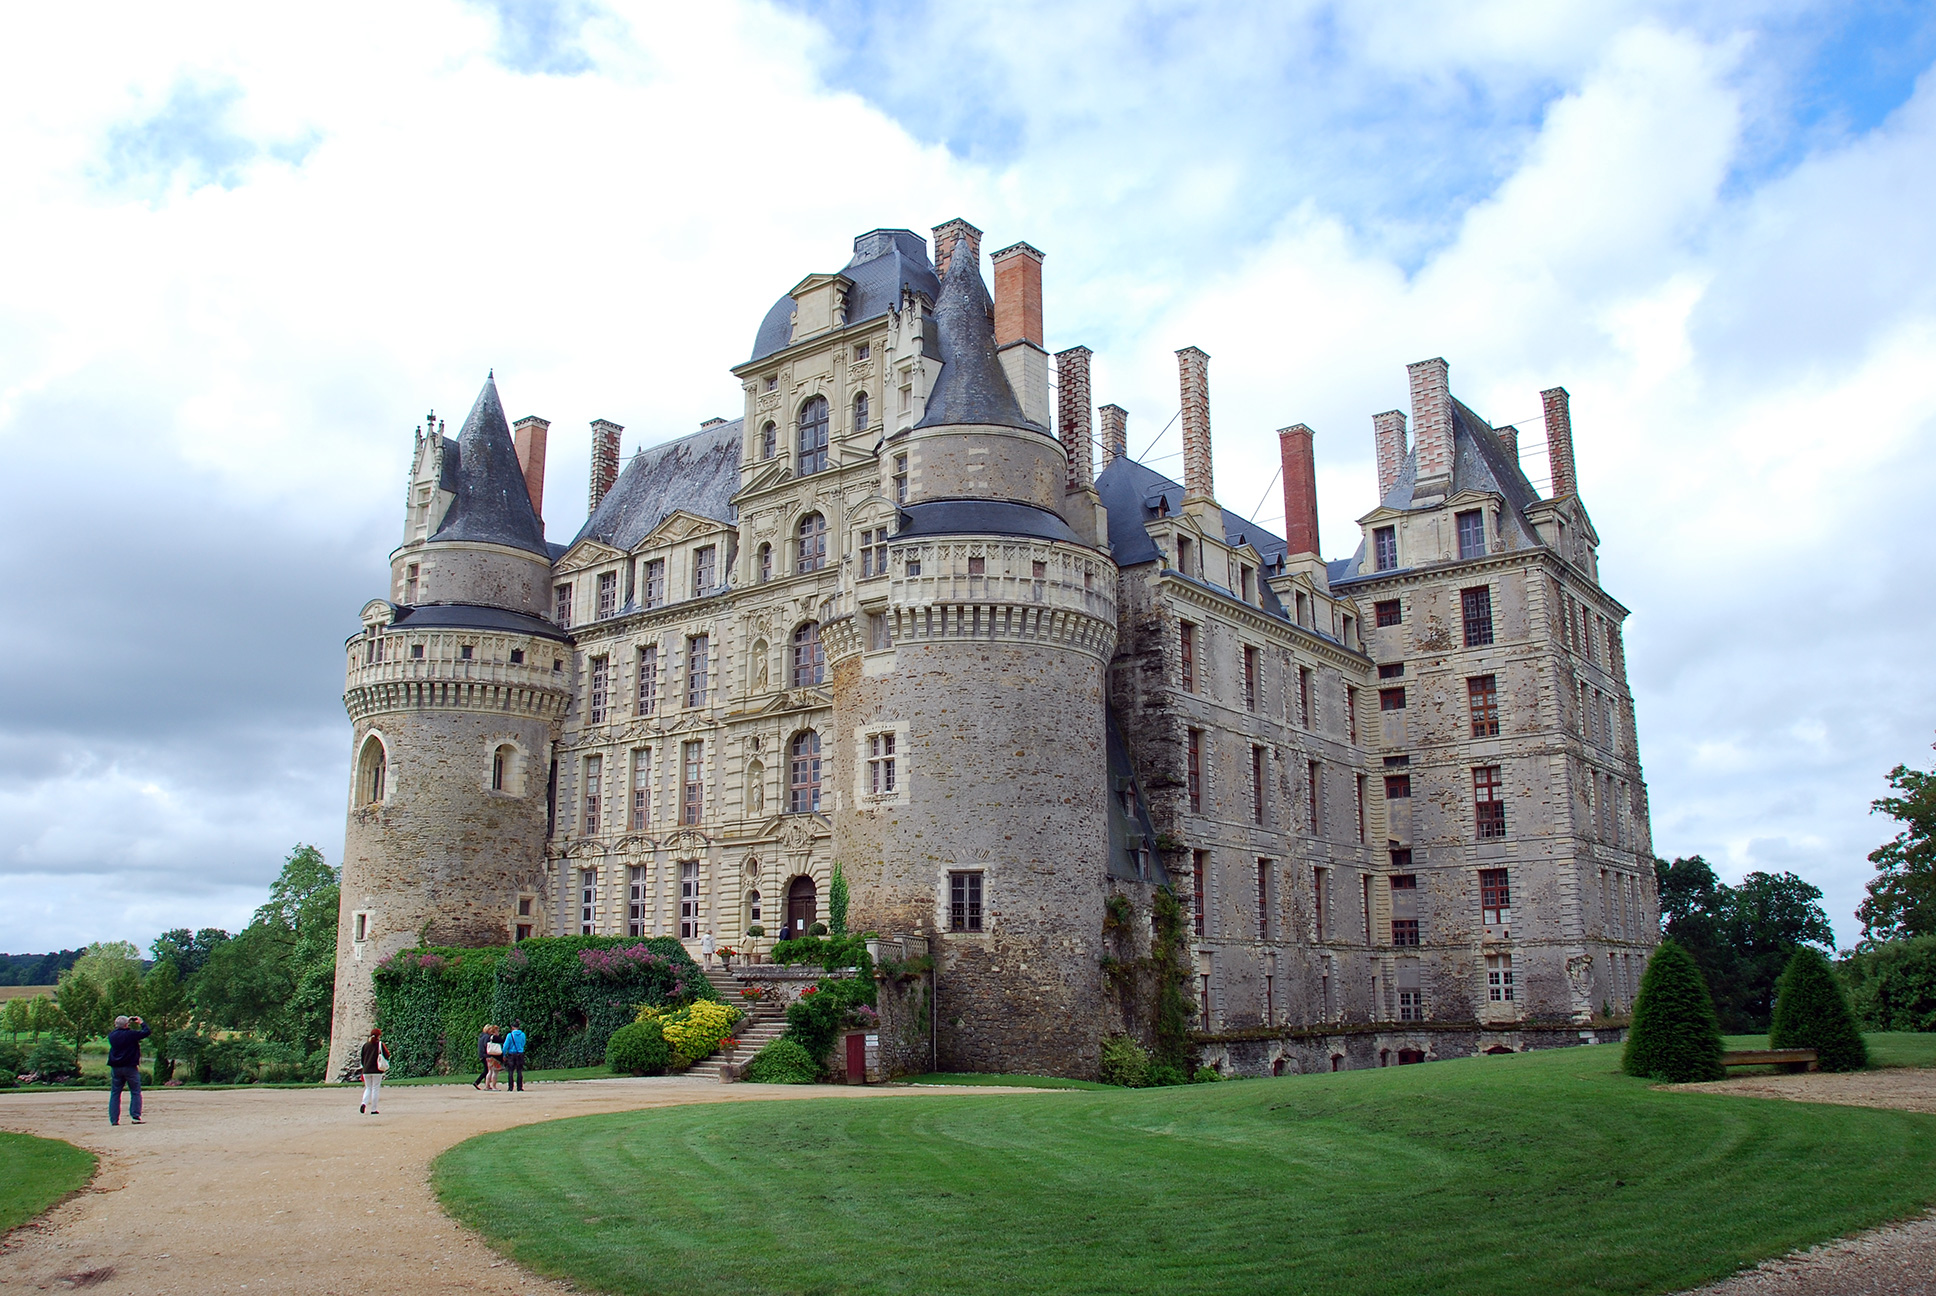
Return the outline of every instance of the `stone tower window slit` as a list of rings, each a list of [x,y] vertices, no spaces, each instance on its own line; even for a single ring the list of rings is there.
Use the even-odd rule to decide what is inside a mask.
[[[359,761],[358,787],[362,804],[374,805],[383,802],[387,789],[387,753],[381,739],[373,734],[365,739]]]

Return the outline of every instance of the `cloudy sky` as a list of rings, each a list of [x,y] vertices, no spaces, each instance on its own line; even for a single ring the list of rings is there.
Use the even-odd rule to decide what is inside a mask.
[[[1208,350],[1222,501],[1276,524],[1274,429],[1301,420],[1316,427],[1324,541],[1342,556],[1374,499],[1370,415],[1405,404],[1405,363],[1445,355],[1457,395],[1495,422],[1528,425],[1528,469],[1539,481],[1538,390],[1571,389],[1582,494],[1601,534],[1604,581],[1633,611],[1627,636],[1659,852],[1704,854],[1727,875],[1792,868],[1821,886],[1843,945],[1886,824],[1866,812],[1895,763],[1927,764],[1936,721],[1928,507],[1936,414],[1936,14],[1918,3],[1093,3],[501,3],[335,5],[321,23],[280,6],[14,6],[0,41],[0,598],[0,949],[23,952],[246,919],[296,841],[340,853],[349,754],[338,650],[398,540],[411,430],[432,407],[456,423],[493,366],[510,413],[554,420],[547,513],[554,540],[581,524],[592,418],[624,423],[628,451],[738,411],[732,377],[768,304],[807,273],[839,268],[857,232],[968,217],[998,246],[1023,238],[1044,250],[1048,344],[1095,349],[1097,398],[1129,409],[1132,450],[1176,475],[1175,348]]]

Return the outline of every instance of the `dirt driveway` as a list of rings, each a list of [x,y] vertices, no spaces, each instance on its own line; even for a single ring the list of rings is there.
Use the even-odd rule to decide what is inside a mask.
[[[380,1117],[359,1115],[360,1086],[312,1090],[148,1091],[145,1125],[107,1125],[104,1091],[0,1096],[0,1128],[69,1140],[100,1155],[100,1170],[90,1189],[12,1235],[0,1257],[0,1290],[199,1295],[242,1291],[305,1294],[561,1292],[575,1289],[538,1279],[498,1256],[441,1213],[428,1184],[428,1164],[439,1152],[475,1134],[554,1118],[700,1102],[751,1101],[830,1096],[863,1101],[912,1094],[987,1094],[989,1089],[752,1086],[669,1078],[539,1084],[520,1094],[475,1092],[465,1085],[401,1087],[385,1092]]]

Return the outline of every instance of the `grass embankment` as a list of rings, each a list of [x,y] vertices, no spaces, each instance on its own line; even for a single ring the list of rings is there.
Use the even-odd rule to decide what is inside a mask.
[[[601,1290],[619,1292],[1359,1292],[1508,1293],[1677,1291],[1786,1250],[1908,1215],[1936,1199],[1936,1116],[1659,1090],[1618,1073],[1619,1047],[1601,1046],[1387,1069],[1152,1090],[721,1104],[578,1118],[479,1136],[438,1159],[434,1181],[447,1210],[524,1265]]]
[[[1016,1075],[968,1073],[930,1073],[900,1079],[895,1083],[924,1086],[1019,1087],[1051,1089],[1077,1089],[1119,1091],[1117,1087],[1094,1082],[1065,1078]]]
[[[95,1170],[96,1156],[67,1142],[0,1130],[0,1165],[6,1169],[0,1175],[0,1234],[12,1229],[41,1213],[87,1183]]]
[[[1889,1033],[1865,1033],[1864,1038],[1868,1046],[1871,1070],[1881,1068],[1923,1068],[1936,1067],[1936,1033],[1893,1032]],[[1729,1050],[1754,1050],[1770,1048],[1769,1035],[1724,1036],[1724,1047]],[[1778,1068],[1730,1067],[1730,1075],[1737,1076],[1776,1071]]]

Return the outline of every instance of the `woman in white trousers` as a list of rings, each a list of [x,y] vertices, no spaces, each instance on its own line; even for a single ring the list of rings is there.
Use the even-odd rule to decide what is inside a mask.
[[[364,1085],[363,1102],[359,1110],[367,1114],[378,1114],[378,1101],[382,1079],[389,1063],[389,1053],[382,1041],[380,1029],[372,1028],[368,1038],[360,1051]]]

